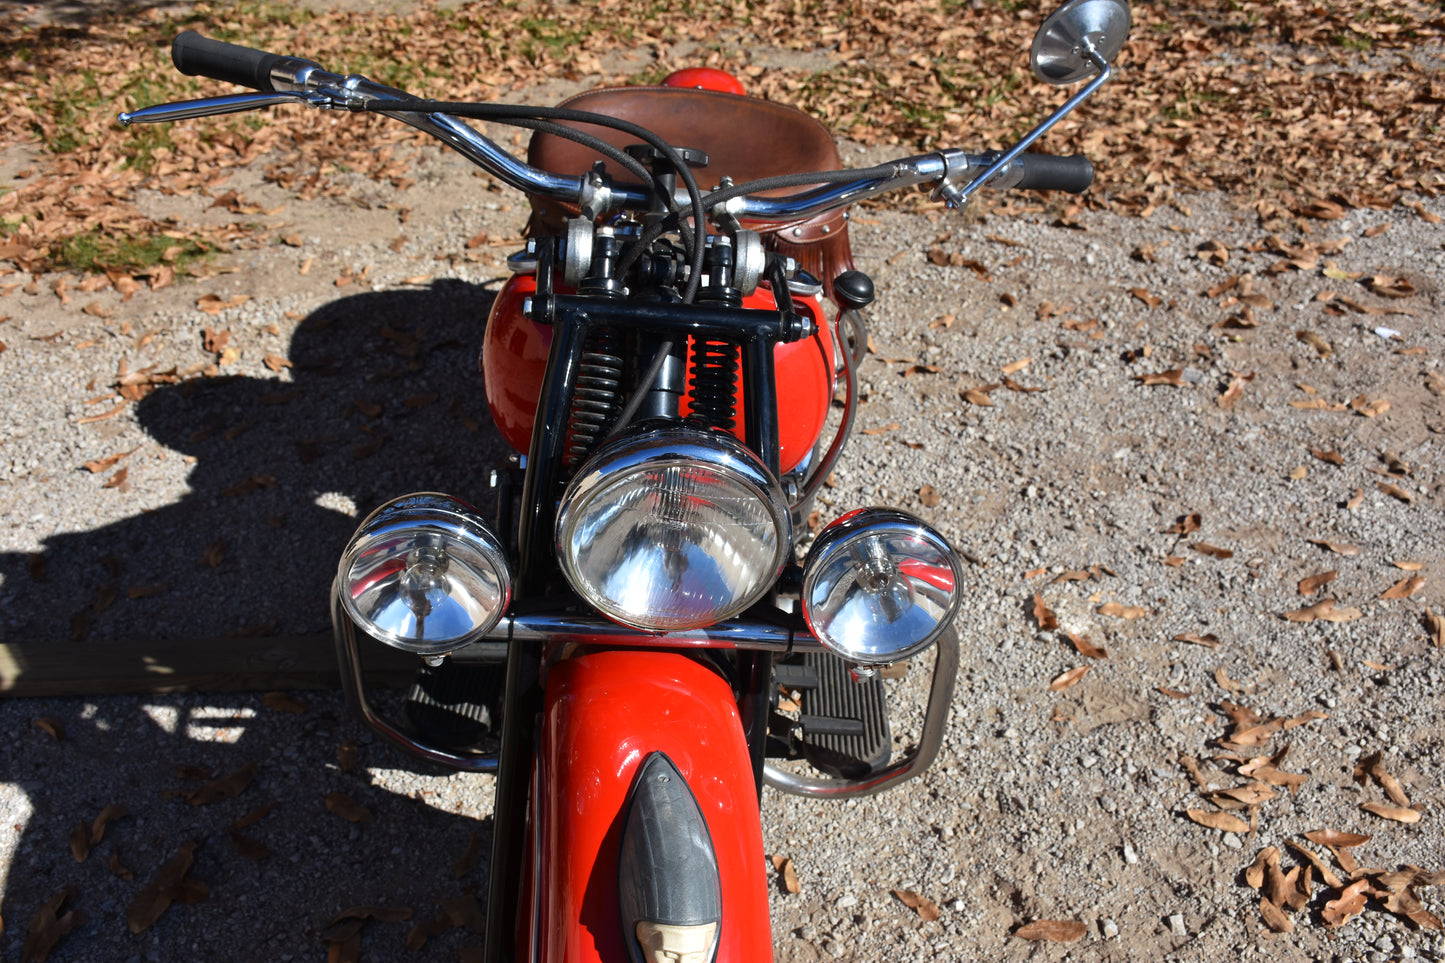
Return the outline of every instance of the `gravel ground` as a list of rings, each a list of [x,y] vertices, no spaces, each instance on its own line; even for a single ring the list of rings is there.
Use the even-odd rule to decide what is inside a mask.
[[[864,211],[854,223],[854,254],[880,288],[856,436],[819,508],[825,519],[864,504],[895,504],[926,516],[976,559],[959,627],[965,648],[949,738],[927,776],[879,798],[827,804],[764,793],[767,852],[792,859],[802,891],[772,895],[778,959],[1445,960],[1445,940],[1384,911],[1377,902],[1339,929],[1325,927],[1322,888],[1282,936],[1266,932],[1243,872],[1260,849],[1324,826],[1373,836],[1353,853],[1364,866],[1441,866],[1442,653],[1427,637],[1426,607],[1445,573],[1441,294],[1445,234],[1415,209],[1351,210],[1341,220],[1269,223],[1223,196],[1191,196],[1134,219],[1020,198],[1009,217]],[[192,220],[262,219],[289,241],[216,259],[216,275],[122,300],[113,292],[55,294],[50,276],[0,297],[0,373],[13,399],[0,415],[0,632],[8,645],[91,651],[119,640],[324,632],[329,573],[358,516],[393,494],[425,487],[481,495],[486,467],[505,457],[473,375],[482,319],[521,219],[519,199],[431,153],[404,193],[358,183],[348,199],[301,201],[244,174],[228,184],[268,213],[233,215],[198,197],[148,196],[148,208]],[[432,938],[419,954],[403,946],[412,925],[485,885],[485,861],[463,858],[474,834],[489,840],[490,779],[431,772],[368,740],[332,692],[300,692],[299,706],[249,693],[0,701],[1,957],[18,959],[31,916],[69,886],[86,919],[56,945],[54,960],[321,959],[325,925],[349,905],[409,906],[413,920],[366,925],[364,960],[452,959],[480,939],[461,927]],[[1210,808],[1178,760],[1198,758],[1204,781],[1221,788],[1246,782],[1224,758],[1228,700],[1272,718],[1324,714],[1242,753],[1290,752],[1280,767],[1309,781],[1260,805],[1253,835],[1196,826],[1184,811]],[[138,892],[188,840],[199,841],[190,875],[210,891],[133,937],[125,917]],[[226,330],[239,354],[217,377],[164,386],[102,421],[116,373],[207,365],[205,329]],[[1359,810],[1384,792],[1351,777],[1359,757],[1377,751],[1423,814],[1416,824],[1389,822]],[[198,806],[177,795],[254,763],[254,778],[238,796]],[[1087,932],[1073,943],[1025,942],[1012,930],[1034,919],[1081,921]],[[73,832],[113,803],[127,807],[82,863],[69,852]],[[1362,614],[1344,622],[1284,620],[1324,596]],[[918,671],[897,686],[900,742],[918,715]],[[327,807],[336,791],[368,809],[374,821],[350,823]],[[1363,283],[1375,275],[1408,281],[1408,297],[1386,298]],[[904,906],[892,891],[918,892],[940,908],[934,921]],[[195,307],[205,294],[249,299],[212,316]],[[1301,578],[1337,570],[1319,597],[1301,596]],[[1050,691],[1054,678],[1086,662],[1092,669],[1072,688]],[[1088,635],[1108,658],[1083,658],[1064,634]],[[1411,575],[1425,587],[1404,600],[1378,597]],[[1218,403],[1236,374],[1251,377],[1232,406]],[[1291,402],[1349,403],[1389,409],[1311,410]],[[1111,601],[1144,610],[1132,619],[1100,612]],[[0,165],[8,180],[27,160],[12,149]],[[1058,629],[1041,628],[1035,597],[1057,616]],[[1222,265],[1200,254],[1211,241],[1229,251]],[[1173,639],[1186,632],[1219,640],[1216,648]],[[238,830],[235,821],[271,803],[269,814]],[[1445,912],[1438,888],[1422,890],[1427,907]],[[83,462],[129,453],[97,474]],[[1167,532],[1197,512],[1197,532]],[[1248,312],[1256,327],[1220,327]],[[1171,370],[1177,385],[1141,381]]]

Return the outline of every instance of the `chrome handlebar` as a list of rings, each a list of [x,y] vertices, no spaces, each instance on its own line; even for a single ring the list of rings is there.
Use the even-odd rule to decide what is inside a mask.
[[[998,163],[999,153],[969,154],[955,149],[892,160],[888,174],[863,180],[825,185],[783,196],[739,196],[718,205],[739,220],[783,224],[839,209],[892,190],[923,184],[936,184],[940,195],[951,202],[964,190],[964,198],[982,185],[1003,190],[1016,185],[1024,174],[1020,164]],[[320,109],[363,110],[373,103],[409,98],[406,93],[357,75],[345,76],[325,71],[318,64],[293,58],[278,58],[269,78],[276,90],[163,104],[118,114],[120,125],[163,123],[296,103]],[[432,135],[509,186],[529,194],[582,206],[599,193],[593,175],[571,176],[557,174],[528,165],[459,118],[444,113],[381,110],[383,114]],[[640,187],[605,183],[605,194],[611,207],[638,210],[650,207],[650,194]],[[682,206],[687,204],[686,191],[679,191],[677,199]]]

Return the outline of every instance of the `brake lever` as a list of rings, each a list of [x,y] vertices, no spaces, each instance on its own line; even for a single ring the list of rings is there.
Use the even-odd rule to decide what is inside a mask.
[[[128,127],[135,124],[165,123],[201,117],[241,112],[286,104],[299,103],[310,107],[323,108],[337,106],[335,98],[326,93],[311,91],[302,92],[279,91],[240,94],[163,104],[142,108],[132,112],[121,112],[117,119],[122,126]]]

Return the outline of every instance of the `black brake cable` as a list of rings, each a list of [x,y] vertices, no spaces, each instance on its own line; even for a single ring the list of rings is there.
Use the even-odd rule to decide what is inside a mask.
[[[636,137],[656,148],[676,170],[686,188],[695,225],[702,227],[706,217],[702,193],[691,170],[673,147],[651,130],[629,121],[590,112],[558,107],[549,108],[468,102],[437,101],[418,98],[398,98],[370,101],[360,107],[367,112],[405,112],[438,113],[504,123],[520,120],[560,121],[586,124],[618,130]],[[682,297],[684,303],[692,303],[700,285],[703,263],[704,245],[694,242],[690,260],[690,276]],[[673,198],[663,198],[668,207],[675,207]]]
[[[510,126],[515,126],[573,141],[594,151],[615,162],[641,181],[647,187],[655,193],[661,193],[662,188],[652,173],[634,158],[602,139],[584,133],[566,125],[544,120],[517,118],[504,122]]]

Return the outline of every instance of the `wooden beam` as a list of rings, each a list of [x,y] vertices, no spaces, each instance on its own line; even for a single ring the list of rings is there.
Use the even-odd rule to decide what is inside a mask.
[[[0,697],[40,697],[200,691],[249,691],[338,688],[340,683],[332,637],[324,635],[84,642],[12,642],[0,644]],[[379,645],[366,645],[366,685],[370,686],[408,685],[419,662],[415,656]]]

